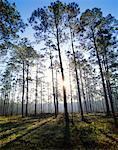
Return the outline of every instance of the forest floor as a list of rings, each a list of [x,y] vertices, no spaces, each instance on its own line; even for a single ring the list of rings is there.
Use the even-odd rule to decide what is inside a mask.
[[[63,120],[64,120],[63,114],[58,115],[56,119],[50,114],[47,115],[45,114],[35,117],[31,116],[29,117],[21,118],[21,116],[4,117],[0,117],[0,150],[41,150],[39,149],[61,150],[65,149],[66,150],[74,150],[78,149],[83,150],[95,150],[99,149],[108,150],[118,150],[118,129],[114,126],[113,119],[109,117],[109,118],[102,115],[95,115],[91,114],[85,115],[85,120],[87,121],[81,121],[80,114],[75,113],[74,116],[74,124],[70,123],[70,129],[69,127],[70,135],[69,133],[70,137],[65,143],[64,133],[65,129]]]

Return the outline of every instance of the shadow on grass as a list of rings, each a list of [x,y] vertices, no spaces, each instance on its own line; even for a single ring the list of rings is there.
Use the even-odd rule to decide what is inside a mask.
[[[13,140],[11,139],[10,142],[6,142],[6,145],[7,144],[11,144],[9,143],[14,142],[18,140],[24,136],[31,133],[31,132],[35,131],[38,127],[32,127],[34,128],[29,130],[28,128],[28,132],[26,132],[28,127],[30,126],[31,127],[37,123],[41,122],[39,121],[41,120],[49,118],[49,117],[53,115],[48,114],[50,115],[45,116],[47,115],[39,115],[35,117],[36,116],[31,116],[27,118],[18,118],[18,121],[17,118],[16,118],[15,122],[14,119],[10,119],[3,123],[3,122],[0,124],[1,134],[0,138],[1,142],[6,140],[7,141],[8,138],[11,138],[10,136],[15,136],[17,137]],[[41,124],[41,126],[45,124],[47,122],[45,122]],[[4,145],[5,146],[4,144],[0,146],[1,148]],[[19,135],[21,136],[18,136]]]
[[[58,119],[51,119],[50,121],[46,121],[40,125],[26,132],[20,136],[16,138],[17,139],[11,141],[2,147],[1,150],[11,150],[13,147],[14,149],[15,150],[19,149],[20,150],[38,150],[42,149],[55,150],[65,150],[84,149],[88,150],[97,149],[105,149],[110,148],[115,150],[116,149],[116,144],[112,143],[112,141],[108,139],[104,141],[104,139],[100,141],[101,135],[102,134],[95,124],[92,124],[92,120],[89,120],[89,119],[85,122],[78,120],[78,122],[75,122],[74,126],[70,124],[69,131],[70,129],[70,141],[69,141],[65,139],[65,134],[64,136],[65,131],[65,127],[63,121],[64,120],[63,115],[60,115],[56,118]],[[32,118],[35,122],[36,117],[32,116],[30,116],[29,120]],[[44,115],[43,117],[49,118]],[[66,140],[66,144],[65,145],[65,140]],[[38,120],[40,118],[39,116]],[[75,119],[77,119],[76,116]]]
[[[36,128],[28,132],[17,138],[11,142],[8,143],[1,148],[1,150],[8,150],[14,147],[14,149],[26,149],[24,150],[33,149],[37,150],[40,149],[57,149],[55,150],[62,149],[70,149],[69,141],[66,141],[67,144],[65,146],[65,142],[64,135],[65,128],[62,121],[61,123],[55,119],[54,119],[50,121],[48,121],[42,124]]]
[[[100,116],[99,114],[98,119],[96,116],[97,124],[93,124],[93,120],[91,118],[87,117],[86,116],[85,121],[88,125],[89,123],[90,128],[89,129],[92,127],[94,129],[94,133],[97,133],[95,134],[96,136],[98,132],[100,134],[104,134],[106,137],[107,138],[108,138],[114,142],[117,142],[118,145],[118,139],[113,137],[113,135],[114,133],[118,135],[118,130],[115,126],[114,121],[113,123],[113,118],[111,117]],[[92,132],[91,130],[89,134],[89,131],[88,134],[89,136]],[[99,124],[100,122],[100,126],[99,128]],[[104,127],[105,124],[105,129]]]
[[[8,133],[4,132],[4,131],[3,129],[3,133],[0,137],[0,140],[8,137],[9,136],[13,135],[11,134],[16,134],[20,131],[25,131],[27,128],[27,126],[26,126],[29,122],[25,123],[21,123],[16,125],[17,126],[12,126],[9,130],[8,128],[9,132]],[[34,123],[38,121],[33,121],[29,123]]]
[[[10,129],[16,128],[20,126],[23,126],[27,123],[31,123],[37,121],[41,119],[44,119],[45,117],[45,119],[50,117],[54,115],[52,114],[46,114],[48,115],[44,114],[40,114],[36,116],[30,115],[29,117],[25,118],[12,119],[8,119],[10,120],[4,123],[1,123],[0,126],[0,131],[3,132],[7,130],[12,130]]]
[[[19,120],[14,120],[16,121],[9,120],[9,122],[1,123],[0,126],[1,131],[3,132],[7,130],[12,130],[10,129],[16,128],[23,125],[27,123],[34,122],[34,119],[30,118],[25,119],[23,118],[22,120],[22,118]]]

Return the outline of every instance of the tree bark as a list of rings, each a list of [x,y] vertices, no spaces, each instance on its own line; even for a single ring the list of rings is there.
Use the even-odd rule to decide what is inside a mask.
[[[28,105],[29,99],[28,101],[29,96],[28,98],[29,92],[29,78],[28,80],[29,76],[29,62],[27,62],[27,74],[26,81],[27,85],[26,92],[26,116],[28,116]]]
[[[70,91],[71,103],[71,109],[72,119],[72,123],[74,123],[73,120],[73,100],[72,96],[73,98],[72,87],[71,75],[70,68],[70,61],[69,64],[69,79],[70,87]]]
[[[59,112],[58,103],[58,83],[57,74],[58,72],[56,68],[56,106],[57,116]]]
[[[83,96],[85,106],[86,112],[87,113],[88,113],[86,101],[86,99],[85,95],[83,82],[82,77],[82,71],[79,63],[80,76],[81,83]]]
[[[35,96],[35,117],[37,114],[37,101],[38,91],[37,93],[38,89],[38,64],[37,62],[36,75],[36,83]]]
[[[77,62],[76,61],[74,48],[73,41],[73,37],[72,32],[70,27],[71,40],[72,52],[73,50],[74,63],[75,67],[76,79],[78,92],[79,102],[80,106],[81,116],[82,120],[84,120],[83,110],[82,106],[81,95],[80,91],[80,87],[79,83],[80,85],[79,81],[77,69]]]
[[[117,126],[117,120],[114,109],[113,102],[112,91],[109,77],[109,67],[108,66],[107,55],[105,59],[103,56],[103,60],[106,74],[106,84],[108,92],[109,99],[110,101],[111,109],[114,121],[116,126]],[[105,49],[105,51],[106,51],[106,50]]]
[[[24,98],[25,86],[25,76],[24,78],[25,74],[25,65],[24,60],[22,63],[23,67],[22,72],[23,70],[23,78],[22,91],[22,109],[21,112],[23,118],[24,115]]]
[[[91,29],[93,38],[95,50],[96,50],[96,54],[98,61],[100,71],[102,82],[103,87],[104,95],[106,106],[106,112],[107,110],[106,114],[109,115],[110,115],[110,112],[108,99],[106,90],[104,77],[103,74],[102,65],[101,64],[99,55],[96,43],[94,32],[92,28]]]
[[[64,104],[64,110],[65,120],[66,126],[68,129],[69,125],[69,118],[67,104],[66,91],[65,84],[64,86],[64,81],[65,81],[63,68],[61,54],[60,46],[59,39],[59,34],[58,27],[56,27],[57,32],[56,30],[57,37],[56,35],[57,39],[57,46],[59,55],[60,65],[62,79],[63,85],[63,90]]]
[[[52,78],[52,83],[53,95],[54,105],[55,113],[55,117],[57,117],[57,113],[56,102],[56,97],[54,83],[54,74],[53,67],[52,58],[51,49],[50,51],[50,58],[51,64]]]

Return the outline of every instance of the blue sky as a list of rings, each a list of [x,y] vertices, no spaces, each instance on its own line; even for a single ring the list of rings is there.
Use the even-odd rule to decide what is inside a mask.
[[[106,15],[110,13],[114,16],[115,16],[116,19],[118,19],[118,0],[60,0],[60,1],[68,3],[71,2],[75,2],[79,4],[81,13],[85,11],[86,9],[90,9],[95,7],[103,9],[102,10],[104,15]],[[29,19],[31,15],[34,10],[38,8],[50,5],[50,3],[56,1],[54,0],[7,0],[12,3],[15,2],[18,10],[20,13],[22,17],[22,18],[26,24],[28,17]],[[34,35],[34,31],[29,25],[28,29],[27,27],[25,31],[22,35],[21,33],[21,37],[26,37],[31,41],[35,41],[35,39],[33,35]],[[39,46],[35,44],[34,47],[35,49],[39,49]]]
[[[118,19],[118,0],[60,0],[63,2],[67,2],[65,3],[71,2],[75,2],[79,4],[81,11],[82,12],[88,8],[90,9],[96,7],[101,8],[105,16],[106,15],[110,13]],[[52,2],[55,0],[7,0],[10,2],[15,2],[18,10],[19,10],[21,15],[23,19],[24,20],[26,21],[30,16],[33,10],[39,7],[41,7],[46,6],[50,4],[50,2]]]

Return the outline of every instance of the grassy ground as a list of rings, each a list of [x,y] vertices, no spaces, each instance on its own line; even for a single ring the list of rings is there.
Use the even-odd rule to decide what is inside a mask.
[[[74,125],[70,123],[70,143],[68,138],[68,140],[65,144],[64,136],[65,130],[63,121],[64,119],[62,114],[60,114],[56,120],[53,116],[49,115],[42,115],[44,116],[21,118],[20,116],[8,117],[0,117],[0,150],[32,150],[49,149],[53,150],[54,149],[58,150],[62,149],[73,150],[80,149],[84,150],[88,149],[93,150],[97,149],[112,150],[117,150],[118,148],[118,131],[114,126],[112,118],[106,118],[103,116],[97,115],[97,116],[90,114],[85,116],[86,121],[85,122],[81,121],[80,116],[79,114],[74,114]]]

